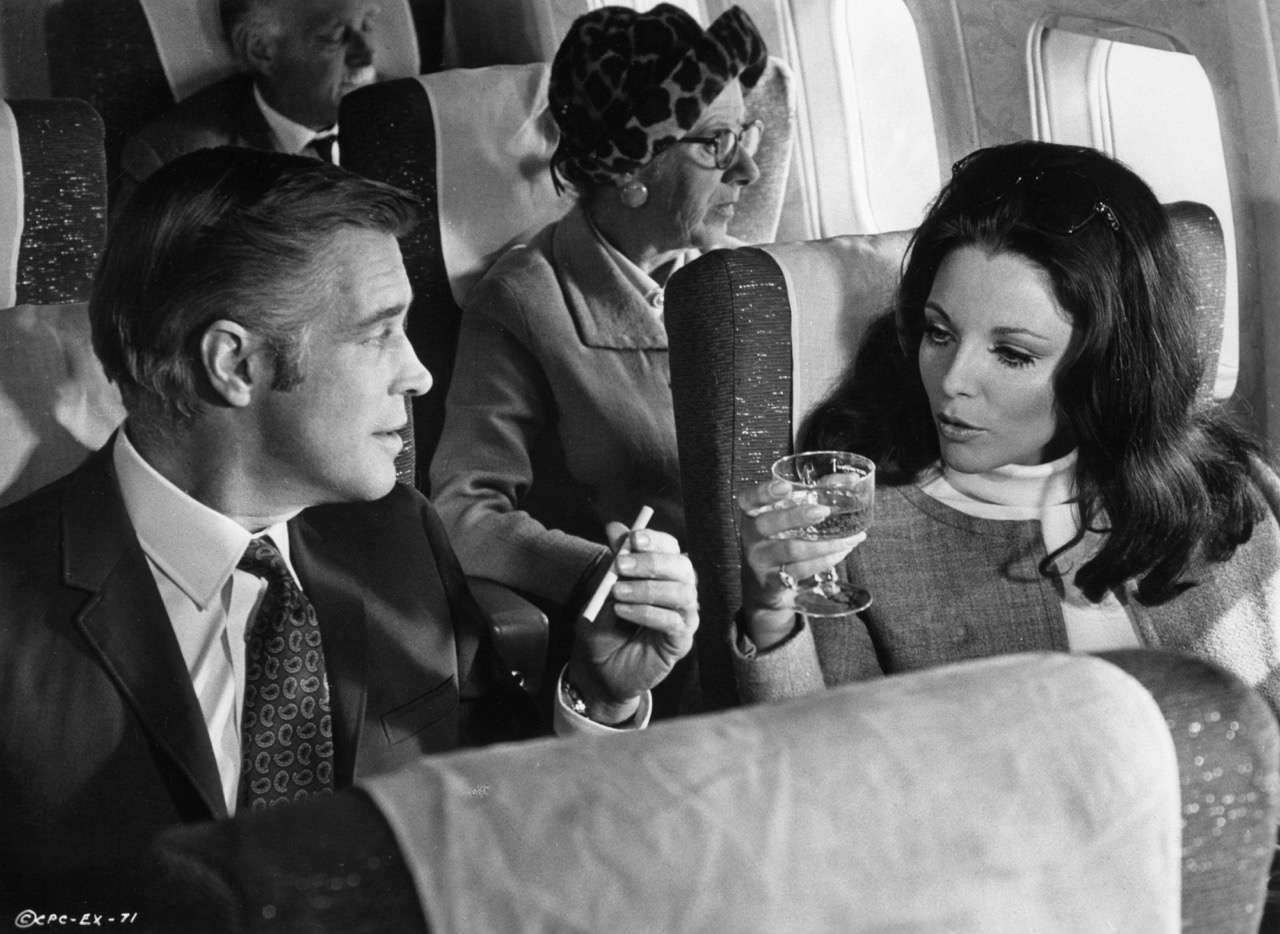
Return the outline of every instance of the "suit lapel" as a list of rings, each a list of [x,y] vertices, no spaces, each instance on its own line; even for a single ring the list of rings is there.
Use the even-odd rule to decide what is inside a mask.
[[[63,516],[64,584],[94,593],[76,620],[77,627],[161,752],[173,760],[215,817],[227,814],[214,755],[202,714],[185,663],[150,570],[124,508],[111,461],[114,440],[92,456],[71,481],[65,494]]]
[[[366,610],[359,584],[349,583],[351,559],[336,552],[334,543],[325,540],[309,522],[305,513],[290,523],[290,560],[314,609],[321,629],[326,669],[331,691],[335,754],[335,786],[342,787],[353,781],[367,702],[367,659]]]

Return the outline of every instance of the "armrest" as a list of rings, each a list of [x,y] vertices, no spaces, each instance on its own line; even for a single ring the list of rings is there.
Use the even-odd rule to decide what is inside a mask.
[[[468,585],[476,601],[492,622],[495,643],[500,655],[528,693],[536,697],[540,687],[546,662],[549,627],[548,618],[539,608],[503,584],[488,579],[469,577]]]
[[[1183,835],[1182,878],[1183,929],[1184,933],[1249,934],[1259,930],[1280,807],[1277,772],[1280,767],[1280,732],[1274,715],[1260,695],[1235,675],[1203,660],[1173,652],[1134,649],[1099,653],[1101,657],[1124,670],[1145,686],[1164,714],[1177,754],[1182,794]]]

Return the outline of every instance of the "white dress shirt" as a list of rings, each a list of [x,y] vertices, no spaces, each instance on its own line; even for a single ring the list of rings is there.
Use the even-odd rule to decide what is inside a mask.
[[[124,503],[169,617],[199,701],[219,771],[228,811],[234,814],[241,767],[240,736],[244,678],[245,630],[268,586],[262,578],[236,568],[253,535],[236,522],[198,502],[170,482],[146,462],[130,442],[125,431],[119,431],[112,455]],[[263,533],[272,539],[293,576],[286,523],[296,512],[270,520]]]
[[[1073,539],[1079,527],[1079,514],[1074,491],[1076,456],[1074,451],[1059,460],[1036,466],[1009,465],[979,474],[966,474],[936,467],[919,484],[924,493],[958,511],[979,518],[1002,520],[1035,520],[1040,522],[1046,552],[1051,553]],[[1131,618],[1114,594],[1109,591],[1097,605],[1086,599],[1074,582],[1075,571],[1093,556],[1102,541],[1098,533],[1086,532],[1082,541],[1056,560],[1060,575],[1062,612],[1070,651],[1089,652],[1140,646],[1139,636]]]
[[[318,137],[336,136],[338,128],[336,124],[321,131],[316,131],[297,123],[274,109],[266,102],[255,83],[254,88],[255,100],[275,140],[276,148],[280,151],[292,154],[300,154]],[[332,152],[332,160],[334,164],[340,164],[339,143],[335,140]]]

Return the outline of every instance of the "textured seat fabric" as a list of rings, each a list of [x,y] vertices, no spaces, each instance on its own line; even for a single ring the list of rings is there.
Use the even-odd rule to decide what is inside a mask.
[[[70,100],[17,100],[0,103],[0,359],[0,439],[0,505],[13,501],[77,466],[89,452],[102,445],[124,415],[117,390],[107,381],[91,347],[86,307],[93,274],[106,233],[106,188],[101,119],[86,103]]]
[[[234,820],[178,827],[160,836],[152,847],[148,877],[153,879],[139,912],[144,930],[160,934],[227,934],[231,932],[271,932],[275,934],[414,934],[427,931],[412,880],[386,820],[363,792],[351,790],[289,806],[246,815]]]
[[[345,139],[343,146],[343,165],[360,174],[414,193],[422,203],[422,221],[400,242],[403,258],[414,296],[407,323],[408,338],[434,379],[432,390],[414,401],[415,432],[419,466],[418,482],[425,493],[427,470],[443,425],[444,405],[451,374],[461,312],[453,298],[443,258],[437,192],[434,120],[423,87],[417,79],[409,78],[385,82],[357,90],[343,98],[339,119]]]
[[[701,624],[697,637],[705,703],[712,709],[737,702],[727,641],[732,614],[740,604],[736,494],[742,486],[767,476],[773,459],[790,452],[797,427],[851,360],[866,326],[889,306],[908,239],[906,232],[829,239],[710,253],[676,273],[666,289],[666,315],[689,552],[699,577]],[[1166,207],[1196,283],[1206,364],[1201,397],[1210,397],[1216,364],[1225,276],[1220,227],[1209,207],[1183,201]]]
[[[737,932],[1140,931],[1178,931],[1178,784],[1174,749],[1159,709],[1143,687],[1110,665],[1081,655],[1010,656],[836,689],[802,700],[662,723],[647,731],[601,739],[538,741],[428,759],[364,783],[396,834],[432,930]]]
[[[6,216],[0,222],[0,308],[26,304],[50,305],[86,301],[95,267],[105,239],[106,209],[102,121],[90,106],[78,100],[12,100],[4,103],[9,116],[0,118],[0,202]],[[11,175],[20,171],[20,181]]]
[[[422,220],[401,242],[402,255],[414,295],[406,326],[409,339],[433,378],[432,390],[412,401],[415,465],[413,474],[419,487],[428,493],[427,469],[440,435],[461,314],[453,294],[443,258],[436,178],[436,141],[433,116],[422,84],[415,77],[384,82],[357,90],[342,100],[340,118],[344,136],[344,165],[361,174],[414,193],[422,203]],[[475,595],[495,625],[495,638],[500,654],[534,694],[540,685],[546,656],[548,623],[545,614],[519,596],[487,581],[475,587]]]
[[[1181,788],[1182,826],[1182,931],[1209,934],[1250,934],[1259,930],[1280,809],[1280,729],[1267,703],[1237,677],[1207,662],[1174,653],[1135,649],[1101,653],[1101,657],[1130,673],[1148,689],[1161,708],[1176,750]]]

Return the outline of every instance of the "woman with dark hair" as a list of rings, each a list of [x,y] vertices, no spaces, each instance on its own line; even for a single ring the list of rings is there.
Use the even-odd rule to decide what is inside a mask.
[[[801,448],[853,450],[877,462],[876,518],[868,541],[809,542],[776,536],[825,516],[826,506],[787,505],[786,483],[764,483],[741,491],[744,605],[736,655],[740,687],[748,699],[803,693],[830,684],[981,656],[1028,650],[1091,651],[1141,645],[1186,651],[1215,661],[1243,676],[1280,708],[1280,525],[1280,484],[1254,441],[1197,393],[1202,377],[1193,292],[1162,208],[1146,184],[1123,165],[1093,150],[1026,141],[978,151],[960,162],[911,241],[891,320],[879,321],[844,381],[803,426]],[[806,620],[795,613],[790,583],[841,561],[848,579],[873,593],[874,605],[851,619]]]
[[[683,538],[684,524],[662,302],[667,277],[702,251],[736,244],[726,232],[742,190],[760,176],[753,156],[764,128],[745,119],[744,96],[755,87],[767,61],[764,43],[748,15],[734,6],[704,30],[689,14],[664,3],[645,13],[609,6],[576,19],[553,61],[547,96],[561,136],[552,161],[553,179],[577,192],[577,204],[565,217],[499,259],[467,299],[442,438],[432,463],[433,497],[467,573],[508,584],[559,616],[580,608],[610,556],[604,528],[610,520],[631,524],[644,504],[654,509],[651,527]]]

